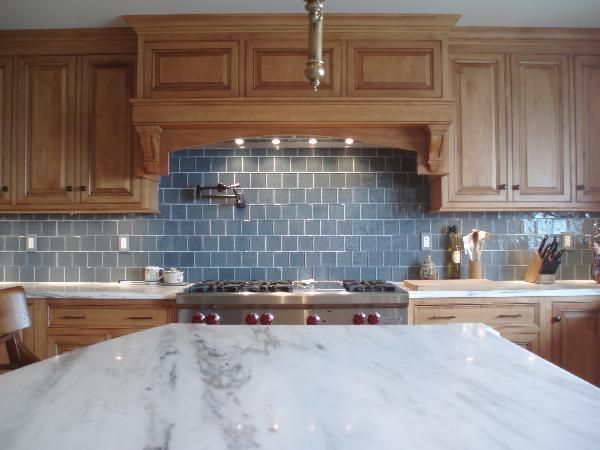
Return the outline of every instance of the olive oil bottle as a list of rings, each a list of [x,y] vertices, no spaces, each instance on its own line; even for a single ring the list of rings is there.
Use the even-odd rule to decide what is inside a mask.
[[[456,225],[448,227],[448,249],[449,257],[448,264],[447,275],[449,279],[460,279],[460,270],[462,255],[460,248],[460,239],[458,234]]]

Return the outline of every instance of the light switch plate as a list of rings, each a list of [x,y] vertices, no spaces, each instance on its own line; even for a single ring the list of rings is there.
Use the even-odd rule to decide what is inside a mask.
[[[129,252],[129,235],[118,235],[118,251],[121,252]]]
[[[575,241],[575,237],[574,233],[568,232],[565,232],[561,233],[561,248],[565,250],[573,250],[574,248]]]
[[[432,238],[431,233],[421,233],[421,250],[431,250],[432,248]]]
[[[37,235],[30,234],[25,236],[26,251],[29,252],[36,252],[37,250]]]

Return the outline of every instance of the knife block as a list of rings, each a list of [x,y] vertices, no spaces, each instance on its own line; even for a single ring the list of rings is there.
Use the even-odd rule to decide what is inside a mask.
[[[525,274],[524,280],[528,282],[535,283],[539,283],[540,273],[543,261],[537,252],[535,252]]]

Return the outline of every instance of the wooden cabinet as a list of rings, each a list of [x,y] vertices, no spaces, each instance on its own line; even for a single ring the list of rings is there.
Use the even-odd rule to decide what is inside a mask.
[[[4,56],[0,56],[0,205],[8,204],[11,202],[12,174],[11,166],[12,154],[11,121],[12,101],[12,57]]]
[[[95,329],[93,330],[72,330],[59,335],[49,335],[47,339],[47,357],[57,356],[67,352],[79,349],[91,345],[103,342],[113,338],[122,336],[139,331],[139,329],[125,330],[115,330],[111,329],[99,330]]]
[[[600,202],[600,78],[600,55],[588,56],[575,56],[575,91],[577,164],[576,173],[576,196],[577,202],[585,203],[592,202]]]
[[[485,323],[495,329],[508,340],[529,350],[541,356],[540,304],[538,300],[526,300],[519,303],[519,299],[489,299],[427,299],[411,300],[409,307],[409,323],[418,324],[481,323]]]
[[[593,384],[600,385],[600,298],[592,301],[578,302],[556,301],[552,303],[552,362]]]
[[[18,69],[19,78],[18,86],[17,135],[17,173],[16,204],[62,206],[77,202],[75,187],[76,179],[76,154],[77,56],[28,56],[19,58]]]
[[[570,151],[569,65],[567,55],[512,55],[511,62],[513,156],[512,185],[513,200],[517,202],[526,201],[536,202],[543,201],[571,201]]]
[[[452,54],[451,60],[452,85],[456,108],[456,118],[454,130],[456,151],[451,152],[449,159],[449,202],[473,202],[477,203],[504,202],[508,201],[508,161],[506,123],[506,107],[505,56],[501,54]]]

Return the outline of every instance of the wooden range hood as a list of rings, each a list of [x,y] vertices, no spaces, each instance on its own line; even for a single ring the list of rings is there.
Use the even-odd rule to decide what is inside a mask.
[[[347,15],[325,14],[324,57],[327,73],[319,92],[313,92],[304,77],[307,49],[307,19],[304,14],[290,15],[215,15],[127,16],[127,20],[138,34],[138,63],[137,96],[132,102],[133,124],[138,134],[142,156],[141,175],[164,175],[168,173],[168,153],[178,149],[202,146],[234,138],[270,135],[305,134],[340,137],[352,136],[355,140],[418,151],[418,172],[436,178],[447,174],[447,131],[453,120],[454,106],[449,94],[447,43],[448,34],[459,18],[455,15]]]

